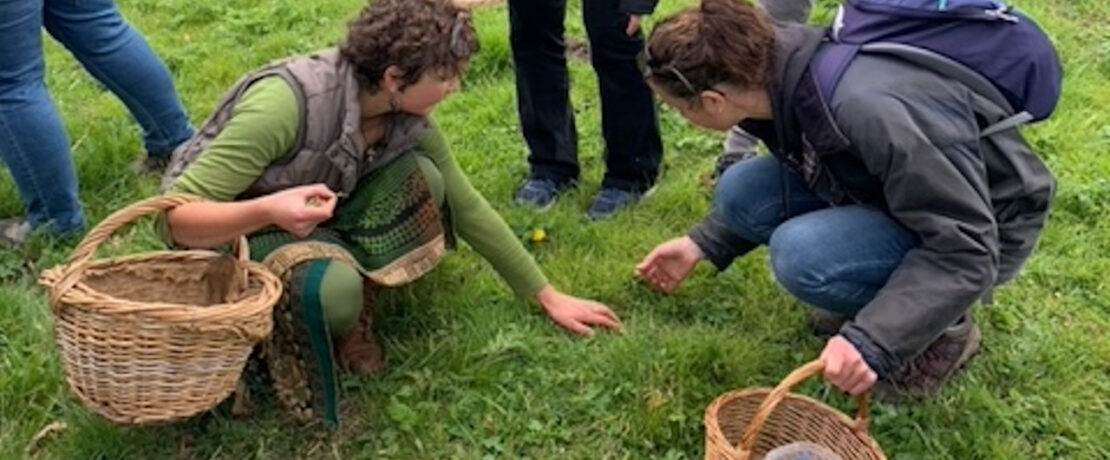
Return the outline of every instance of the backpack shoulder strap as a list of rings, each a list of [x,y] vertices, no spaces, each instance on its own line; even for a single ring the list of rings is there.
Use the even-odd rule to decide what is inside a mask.
[[[830,102],[835,89],[852,60],[861,50],[861,45],[846,44],[831,42],[822,45],[813,59],[812,70],[821,97],[826,104]]]
[[[950,58],[924,48],[892,42],[874,42],[861,45],[846,44],[833,42],[825,45],[815,58],[813,69],[821,95],[826,102],[830,101],[835,89],[851,61],[859,52],[891,55],[932,70],[948,78],[961,82],[977,93],[987,98],[1012,115],[983,129],[980,135],[985,137],[1020,126],[1033,120],[1033,116],[1027,111],[1015,112],[1011,104],[993,84],[983,76]]]

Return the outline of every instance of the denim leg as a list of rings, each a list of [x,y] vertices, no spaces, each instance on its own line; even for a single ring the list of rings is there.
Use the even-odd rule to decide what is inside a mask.
[[[801,300],[814,306],[846,316],[852,317],[875,296],[901,262],[906,253],[919,244],[916,236],[884,212],[871,206],[852,205],[818,210],[795,217],[782,224],[773,232],[769,246],[772,267],[778,281],[791,293]]]
[[[142,128],[145,148],[150,156],[163,156],[171,154],[174,148],[192,136],[193,129],[186,115],[169,71],[140,34],[120,16],[113,0],[45,0],[43,22],[49,33],[68,48],[91,74],[114,93],[126,106]]]
[[[767,244],[773,232],[784,220],[784,209],[787,208],[792,216],[827,207],[827,203],[808,190],[800,178],[794,173],[781,167],[779,161],[771,156],[761,156],[740,161],[728,169],[717,182],[714,204],[715,211],[729,229],[752,243]],[[789,206],[783,206],[784,190]],[[787,187],[781,187],[783,178]]]
[[[0,155],[9,168],[27,211],[27,220],[34,227],[49,226],[49,231],[60,232],[80,231],[84,226],[84,217],[78,197],[78,187],[66,132],[55,107],[43,83],[44,66],[42,53],[41,32],[43,4],[41,0],[0,0],[0,70]]]

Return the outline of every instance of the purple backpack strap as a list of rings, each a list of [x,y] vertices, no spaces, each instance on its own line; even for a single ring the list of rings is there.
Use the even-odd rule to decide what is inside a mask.
[[[825,104],[829,102],[836,87],[852,60],[861,49],[861,45],[834,43],[822,45],[812,62],[812,70],[821,96]]]

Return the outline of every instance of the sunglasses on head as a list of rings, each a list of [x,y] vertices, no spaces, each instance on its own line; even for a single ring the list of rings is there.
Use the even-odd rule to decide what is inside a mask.
[[[457,58],[468,58],[471,50],[469,44],[465,38],[464,33],[470,23],[470,14],[466,11],[459,11],[455,18],[454,22],[452,26],[450,35],[449,48],[452,54]]]
[[[691,95],[697,95],[699,92],[689,80],[676,68],[672,65],[667,65],[658,70],[654,68],[656,65],[654,60],[650,54],[649,47],[645,46],[643,50],[637,57],[637,65],[641,73],[645,79],[649,79],[663,75],[672,76],[680,82]]]

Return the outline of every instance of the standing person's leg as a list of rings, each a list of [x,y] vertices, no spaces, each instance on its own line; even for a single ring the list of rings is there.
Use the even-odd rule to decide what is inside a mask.
[[[44,65],[42,53],[41,32],[43,4],[41,0],[0,0],[0,72],[0,155],[9,168],[27,211],[26,219],[6,219],[0,223],[0,242],[21,243],[30,228],[45,226],[52,232],[78,232],[84,228],[84,217],[78,198],[77,180],[72,161],[67,134],[43,82]]]
[[[620,2],[612,0],[583,0],[584,20],[590,41],[592,65],[598,77],[602,116],[602,128],[605,145],[606,172],[601,192],[595,199],[589,210],[590,217],[596,219],[608,217],[620,209],[636,202],[653,186],[658,174],[663,151],[654,99],[636,63],[637,56],[643,51],[644,41],[641,31],[630,37],[627,33],[629,16],[618,9]]]
[[[516,203],[545,209],[553,204],[562,190],[575,184],[579,175],[577,155],[577,139],[572,108],[569,96],[569,78],[566,63],[564,35],[565,0],[509,0],[510,40],[515,71],[519,118],[522,132],[529,149],[530,178],[516,194]]]
[[[755,156],[758,139],[738,127],[734,127],[728,131],[724,146],[724,151],[718,159],[713,176],[718,177],[730,166],[741,160]],[[804,24],[808,21],[813,5],[813,0],[761,0],[760,5],[773,19],[780,22]]]
[[[92,75],[119,97],[142,128],[145,149],[151,158],[167,159],[174,148],[194,134],[167,68],[139,33],[121,17],[113,0],[45,0],[44,24],[50,34],[66,46]]]

